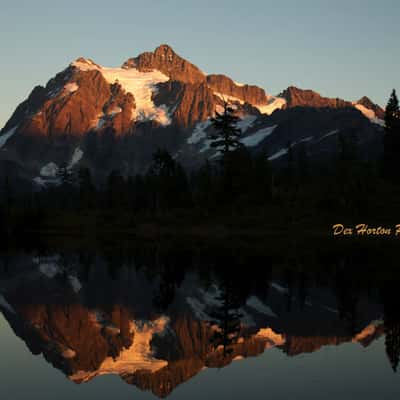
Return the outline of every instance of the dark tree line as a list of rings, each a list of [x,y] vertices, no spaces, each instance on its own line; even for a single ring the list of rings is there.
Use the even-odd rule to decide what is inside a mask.
[[[380,214],[399,214],[400,195],[398,165],[400,150],[400,115],[397,97],[394,90],[386,109],[383,159],[380,163],[361,159],[358,153],[357,134],[338,135],[338,155],[332,165],[318,166],[311,164],[305,142],[300,147],[287,143],[287,154],[285,164],[273,169],[264,152],[252,153],[240,142],[239,119],[232,108],[225,104],[224,110],[213,119],[214,130],[210,138],[212,142],[211,146],[218,150],[220,157],[212,161],[208,161],[199,169],[188,172],[166,150],[160,149],[154,153],[152,163],[146,173],[128,177],[118,170],[114,170],[102,181],[93,178],[91,170],[84,166],[74,171],[65,164],[60,167],[57,174],[59,184],[28,195],[18,196],[7,177],[0,185],[0,222],[3,232],[26,227],[30,229],[42,226],[44,221],[62,224],[54,215],[66,214],[64,221],[83,218],[83,214],[90,214],[94,220],[107,216],[111,227],[117,219],[127,228],[142,218],[157,218],[181,216],[184,224],[219,220],[228,224],[245,223],[250,227],[255,224],[272,229],[277,227],[301,225],[305,222],[315,226],[325,226],[335,217],[354,218],[374,216]]]

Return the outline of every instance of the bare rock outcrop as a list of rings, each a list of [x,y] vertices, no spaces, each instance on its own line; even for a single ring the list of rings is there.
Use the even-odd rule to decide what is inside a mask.
[[[136,68],[140,71],[145,72],[153,70],[158,70],[165,74],[172,80],[176,80],[187,83],[197,83],[204,82],[206,78],[203,72],[197,67],[181,57],[177,54],[174,51],[170,46],[163,44],[158,47],[154,52],[146,52],[141,54],[137,57],[128,59],[122,66],[124,68]]]
[[[326,107],[331,108],[338,108],[353,107],[352,103],[338,98],[331,98],[323,97],[319,94],[311,90],[305,90],[292,86],[291,86],[284,90],[280,96],[286,100],[287,104],[286,103],[287,108],[291,108],[300,106],[307,107],[322,108]]]

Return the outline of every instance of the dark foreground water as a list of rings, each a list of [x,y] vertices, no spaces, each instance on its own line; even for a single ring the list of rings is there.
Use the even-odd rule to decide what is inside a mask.
[[[38,399],[121,399],[167,397],[174,399],[266,399],[400,399],[400,375],[397,371],[400,354],[400,298],[397,274],[387,266],[376,266],[376,260],[363,253],[298,255],[291,257],[227,251],[162,251],[158,248],[151,247],[141,251],[73,252],[27,252],[0,257],[0,398],[7,400]]]

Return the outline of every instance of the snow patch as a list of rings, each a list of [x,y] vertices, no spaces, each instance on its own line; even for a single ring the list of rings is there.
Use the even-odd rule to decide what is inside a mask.
[[[98,130],[100,129],[105,125],[106,121],[106,120],[104,116],[100,116],[96,122],[95,125],[96,125],[96,129]]]
[[[260,143],[276,129],[277,125],[271,127],[267,127],[256,132],[244,138],[240,139],[240,142],[244,144],[245,146],[250,147],[256,146]]]
[[[244,101],[236,97],[227,95],[227,94],[222,93],[218,92],[214,92],[214,95],[218,97],[224,101],[229,102],[236,102],[242,104],[244,104]]]
[[[255,326],[256,324],[252,316],[248,313],[242,308],[241,308],[238,310],[241,315],[242,315],[240,319],[241,322],[244,326],[251,327]]]
[[[237,126],[243,133],[247,131],[253,124],[257,119],[257,116],[251,115],[249,115],[244,117],[238,122]]]
[[[71,286],[75,293],[77,293],[81,290],[82,286],[78,278],[74,276],[70,275],[69,274],[68,279],[69,281]]]
[[[260,313],[273,317],[277,317],[277,315],[272,311],[270,307],[266,306],[265,304],[260,301],[260,299],[255,296],[252,296],[247,300],[246,305],[254,309]]]
[[[286,155],[288,153],[288,149],[286,148],[282,148],[276,153],[268,157],[268,160],[271,161],[281,157],[284,155]],[[310,141],[314,138],[311,136],[306,138],[305,138],[291,144],[291,148],[301,143]]]
[[[112,116],[113,117],[118,114],[122,112],[122,108],[117,106],[115,107],[111,110],[109,111],[108,115]]]
[[[337,129],[335,130],[333,130],[322,136],[318,141],[318,142],[323,140],[324,139],[333,135],[337,134],[340,131]]]
[[[155,107],[153,111],[148,112],[144,109],[137,112],[136,116],[139,121],[148,121],[155,120],[161,124],[163,126],[167,126],[171,124],[170,114],[167,107],[164,105],[160,105],[160,106],[156,108]]]
[[[39,177],[35,177],[33,180],[33,182],[39,186],[44,187],[46,186],[46,182],[42,179],[44,178]]]
[[[56,275],[62,271],[57,263],[59,261],[59,257],[58,255],[54,255],[52,256],[40,256],[34,257],[32,258],[32,262],[38,265],[39,270],[45,275],[51,278],[52,278]]]
[[[14,314],[16,313],[14,309],[6,300],[3,295],[0,294],[0,306],[1,306],[9,312],[10,312]]]
[[[65,91],[69,93],[73,93],[77,91],[79,89],[79,85],[75,82],[71,83],[69,83],[64,86],[64,91]]]
[[[220,291],[216,285],[212,286],[214,293],[213,295],[210,291],[205,291],[202,289],[198,289],[201,294],[205,303],[210,306],[214,306],[218,307],[221,305],[221,301],[216,298],[220,295]]]
[[[224,107],[220,105],[217,105],[216,108],[216,112],[220,114],[223,114],[224,112]],[[231,108],[234,108],[232,105]]]
[[[11,129],[7,132],[0,136],[0,148],[1,148],[5,145],[8,140],[9,139],[13,136],[16,131],[18,127],[17,125],[16,127],[15,127]]]
[[[138,370],[145,370],[153,373],[169,364],[167,361],[154,358],[151,346],[151,342],[154,335],[162,333],[166,327],[169,321],[168,317],[163,316],[153,321],[131,321],[130,332],[132,336],[133,343],[128,349],[124,349],[117,357],[107,357],[96,371],[79,371],[68,377],[73,381],[84,382],[89,380],[96,376],[108,374],[116,374],[120,375],[127,374],[132,374]]]
[[[338,314],[339,312],[338,310],[327,306],[322,306],[322,308],[328,311],[333,313]]]
[[[282,109],[286,104],[286,100],[283,98],[276,97],[272,97],[266,105],[255,105],[256,108],[263,114],[271,115],[274,111],[278,109]]]
[[[44,177],[50,177],[55,178],[57,175],[59,168],[54,162],[51,162],[42,167],[40,171],[40,175]]]
[[[352,342],[359,342],[375,334],[376,330],[379,326],[383,324],[383,320],[376,320],[374,321],[373,321],[360,332],[353,337]]]
[[[205,130],[211,123],[210,121],[209,123],[201,126],[198,125],[192,135],[187,142],[191,144],[197,143],[204,139],[203,144],[199,151],[201,153],[206,151],[211,148],[211,144],[214,140],[208,139]],[[271,127],[267,127],[256,132],[246,137],[238,139],[241,143],[248,147],[256,146],[260,143],[276,129],[277,125]],[[253,116],[250,116],[239,122],[238,127],[243,126],[247,129],[242,131],[246,130],[253,124],[257,117]],[[213,156],[218,156],[218,153],[215,155]]]
[[[374,111],[369,109],[364,106],[360,104],[355,104],[355,108],[357,109],[367,118],[373,123],[381,126],[385,126],[385,122],[377,117]]]
[[[274,282],[269,285],[276,290],[281,293],[286,293],[284,294],[288,293],[288,289]]]
[[[42,274],[51,279],[55,277],[57,274],[61,273],[61,269],[58,264],[57,264],[54,262],[48,262],[46,263],[42,263],[39,265],[39,269]]]
[[[256,337],[261,337],[259,338],[267,339],[269,343],[269,345],[280,346],[284,344],[286,340],[285,340],[284,336],[279,334],[275,332],[270,328],[269,327],[267,328],[263,328],[258,331],[256,335]]]
[[[104,328],[110,333],[114,335],[119,335],[121,332],[121,330],[115,326],[113,325],[109,325]]]
[[[84,154],[84,152],[78,147],[75,149],[70,162],[68,166],[69,170],[70,169],[79,162],[82,158]]]
[[[89,59],[80,58],[72,63],[71,65],[76,67],[83,71],[87,71],[99,69],[103,69],[102,68],[91,60]]]
[[[199,320],[203,320],[208,321],[213,319],[209,316],[209,315],[205,313],[204,308],[205,310],[205,305],[195,298],[193,297],[188,297],[187,296],[186,301],[189,305],[193,311],[195,315]]]
[[[197,123],[197,124],[194,129],[192,135],[187,139],[187,143],[190,144],[196,144],[200,142],[202,140],[207,138],[207,134],[205,131],[207,128],[211,126],[211,120],[207,120],[202,122]]]
[[[75,357],[76,356],[76,352],[75,351],[71,349],[68,349],[62,352],[62,357],[67,359],[71,359]]]
[[[271,161],[281,157],[287,154],[288,150],[285,148],[283,148],[281,149],[277,152],[271,156],[269,157],[268,158],[269,161]]]
[[[166,106],[156,107],[152,100],[153,93],[156,93],[156,84],[169,81],[169,77],[157,70],[146,72],[141,72],[134,68],[124,69],[126,68],[110,68],[99,66],[88,60],[84,61],[75,61],[71,65],[83,71],[96,70],[100,71],[105,79],[111,84],[119,83],[125,91],[132,94],[135,98],[136,108],[132,113],[132,117],[141,121],[154,120],[158,121],[161,125],[165,126],[171,123]]]
[[[43,187],[47,185],[47,184],[51,184],[55,185],[60,184],[60,180],[56,178],[59,171],[59,167],[55,162],[50,162],[42,167],[40,171],[40,176],[33,179],[34,183],[35,183],[39,186]],[[78,146],[72,155],[71,159],[67,167],[68,170],[70,170],[83,158],[84,153]]]

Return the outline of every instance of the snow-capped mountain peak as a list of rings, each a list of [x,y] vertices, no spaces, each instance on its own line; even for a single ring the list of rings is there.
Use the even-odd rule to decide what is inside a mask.
[[[267,151],[271,161],[283,160],[288,141],[315,146],[315,151],[308,154],[321,154],[319,146],[335,151],[334,136],[320,140],[326,133],[359,129],[366,147],[375,137],[381,140],[383,110],[366,97],[354,103],[340,99],[324,97],[311,90],[305,90],[290,86],[278,96],[271,96],[262,87],[238,82],[223,74],[207,74],[174,51],[170,46],[162,44],[152,52],[146,52],[129,59],[120,67],[106,67],[89,58],[80,57],[50,80],[45,87],[36,86],[27,99],[18,106],[0,134],[0,157],[26,169],[24,176],[40,177],[42,168],[52,163],[56,165],[69,164],[75,149],[81,149],[83,154],[76,165],[82,162],[97,168],[116,168],[134,173],[144,171],[151,161],[151,154],[159,147],[163,147],[175,154],[179,154],[178,161],[187,166],[199,165],[206,159],[216,157],[210,150],[207,135],[212,128],[210,120],[226,101],[233,104],[241,120],[242,142],[252,151]],[[118,146],[112,151],[114,157],[107,166],[97,160],[111,146]],[[88,149],[94,133],[99,143],[94,146],[98,150]],[[107,141],[110,135],[116,138],[111,144]],[[365,116],[374,124],[366,123]],[[275,153],[284,156],[274,157]]]

